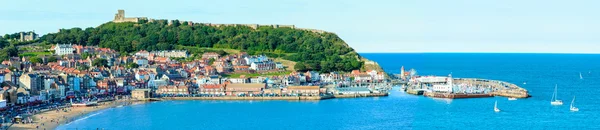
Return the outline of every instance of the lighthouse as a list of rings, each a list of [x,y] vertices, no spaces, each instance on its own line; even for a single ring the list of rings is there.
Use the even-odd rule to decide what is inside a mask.
[[[403,81],[405,79],[405,75],[404,72],[405,74],[404,66],[402,66],[400,70],[400,77]]]

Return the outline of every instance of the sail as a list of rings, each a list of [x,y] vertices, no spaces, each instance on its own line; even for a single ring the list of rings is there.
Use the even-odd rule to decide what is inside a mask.
[[[571,103],[570,107],[573,108],[574,105],[575,95]]]
[[[555,87],[555,90],[552,97],[552,101],[556,101],[557,99],[557,84]]]

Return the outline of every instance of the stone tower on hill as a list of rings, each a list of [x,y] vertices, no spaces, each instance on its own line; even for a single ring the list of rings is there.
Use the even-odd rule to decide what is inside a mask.
[[[117,23],[126,22],[138,22],[140,20],[147,20],[147,18],[145,17],[128,17],[130,18],[125,17],[125,13],[124,10],[118,10],[118,12],[119,13],[115,14],[115,18],[114,18],[113,22]]]

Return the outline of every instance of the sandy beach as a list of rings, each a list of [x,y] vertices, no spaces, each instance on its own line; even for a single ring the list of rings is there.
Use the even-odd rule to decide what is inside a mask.
[[[67,121],[71,121],[75,120],[81,116],[89,113],[108,108],[115,106],[118,103],[112,102],[103,102],[105,103],[100,103],[96,106],[88,107],[70,107],[65,109],[71,109],[66,112],[61,109],[57,112],[56,110],[52,110],[33,115],[32,118],[35,123],[23,124],[13,124],[8,130],[28,130],[32,129],[45,130],[51,130],[56,129],[59,125],[67,123]]]

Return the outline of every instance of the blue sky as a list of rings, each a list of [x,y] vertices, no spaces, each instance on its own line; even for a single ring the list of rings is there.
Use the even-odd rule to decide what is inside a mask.
[[[125,9],[127,16],[144,16],[149,18],[191,20],[195,22],[216,23],[293,24],[301,28],[313,28],[334,32],[359,52],[520,52],[543,53],[600,53],[600,7],[600,1],[594,0],[433,0],[371,0],[367,1],[349,0],[184,0],[180,1],[120,0],[87,1],[73,0],[13,0],[0,2],[0,34],[32,30],[41,33],[56,32],[59,28],[86,27],[93,27],[112,20],[117,9]]]

